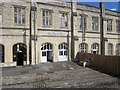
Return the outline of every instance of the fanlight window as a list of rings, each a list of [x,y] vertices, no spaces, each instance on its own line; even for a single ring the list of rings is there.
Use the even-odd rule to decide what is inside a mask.
[[[46,44],[42,44],[42,46],[41,50],[52,50],[52,45],[48,43],[44,43]]]

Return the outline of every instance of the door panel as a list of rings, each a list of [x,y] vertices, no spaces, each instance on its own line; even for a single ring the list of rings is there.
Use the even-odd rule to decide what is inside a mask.
[[[17,56],[17,66],[22,66],[23,65],[24,53],[21,52],[20,54],[18,51]]]
[[[51,51],[47,51],[47,61],[48,61],[52,62],[53,60],[53,52]]]
[[[41,62],[47,62],[47,55],[46,51],[42,51],[41,60]]]
[[[45,43],[40,46],[42,46],[41,49],[41,62],[53,61],[52,49],[52,45],[49,43]]]
[[[59,61],[68,61],[68,56],[59,56]]]
[[[64,51],[60,50],[62,51],[59,51],[59,61],[68,61],[68,56],[67,53],[69,52],[62,50]]]

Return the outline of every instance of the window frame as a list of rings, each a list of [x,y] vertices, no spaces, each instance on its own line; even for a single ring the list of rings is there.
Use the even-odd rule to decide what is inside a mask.
[[[66,12],[60,11],[59,14],[59,20],[60,24],[59,22],[60,28],[68,28],[68,22],[69,24],[68,19],[68,12]],[[62,21],[64,18],[64,25],[65,25],[66,19],[65,21],[65,17],[63,18],[61,18],[61,14],[66,14],[67,16],[67,26],[66,26],[62,26]]]
[[[86,17],[85,23],[86,27],[85,25],[85,30],[86,32],[88,28],[87,27],[87,20],[88,16],[83,14],[81,14],[80,17],[80,23],[79,27],[82,32],[83,26],[81,24],[82,20],[81,22],[83,16]]]
[[[26,7],[24,6],[13,6],[13,21],[14,25],[26,25]],[[16,16],[17,22],[16,24],[15,21],[15,8],[17,8]],[[17,15],[19,14],[18,10],[20,9],[21,10],[20,15]],[[24,14],[22,14],[22,9],[24,9]],[[19,17],[20,16],[20,20],[21,22],[19,24]],[[23,15],[24,17],[24,24],[23,22],[22,18],[23,20]]]
[[[88,45],[85,43],[81,43],[79,46],[80,52],[87,53],[88,51]],[[82,46],[83,46],[83,47],[82,48]]]
[[[45,27],[52,27],[53,25],[53,11],[52,10],[42,9],[42,26]],[[43,21],[44,18],[47,18],[48,17],[48,25],[45,24],[44,26]],[[51,16],[44,16],[43,17],[43,12],[49,12],[49,15],[51,12]],[[49,19],[51,20],[51,24],[50,25]],[[46,23],[46,19],[45,19],[45,23]],[[46,15],[46,13],[44,14]],[[50,17],[51,17],[52,18],[50,18]]]
[[[92,17],[92,31],[99,31],[99,17],[93,16]],[[97,29],[93,29],[93,18],[96,18],[97,20]],[[95,24],[95,26],[96,26],[96,25]]]
[[[61,43],[60,45],[59,43],[58,50],[58,55],[61,56],[68,56],[68,44],[66,43]]]
[[[108,19],[105,21],[107,21],[107,30],[108,32],[112,32],[113,31],[112,27],[113,29],[113,24],[112,26],[113,20],[112,19]],[[110,26],[109,24],[108,21],[111,21]],[[109,25],[111,29],[108,28],[109,27]]]
[[[116,30],[119,34],[120,32],[120,20],[116,20]],[[117,23],[118,23],[118,24],[117,25]]]

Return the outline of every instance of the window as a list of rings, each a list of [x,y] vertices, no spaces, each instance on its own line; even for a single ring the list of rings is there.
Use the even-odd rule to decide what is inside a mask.
[[[116,45],[116,55],[119,56],[120,56],[120,43]]]
[[[68,56],[66,55],[68,55],[68,51],[64,51],[64,55]]]
[[[52,45],[48,43],[44,43],[46,44],[42,44],[41,50],[52,50]]]
[[[108,45],[108,55],[112,55],[113,53],[113,46],[110,42]]]
[[[0,5],[0,25],[2,22],[2,5]]]
[[[14,23],[17,24],[25,24],[25,8],[20,8],[14,7]]]
[[[94,54],[98,54],[99,52],[99,45],[97,43],[93,43],[95,44],[92,44],[91,49],[92,47],[92,53]]]
[[[59,55],[63,55],[63,51],[59,51]]]
[[[86,53],[87,51],[87,44],[83,43],[81,43],[80,46],[80,52],[82,52]]]
[[[43,16],[42,14],[43,18],[43,25],[46,26],[51,26],[52,24],[52,12],[50,11],[43,11]]]
[[[46,56],[46,52],[42,52],[42,56]]]
[[[61,56],[64,55],[62,56],[67,56],[68,54],[68,45],[65,43],[63,43],[59,45],[59,55]]]
[[[112,31],[112,20],[111,19],[107,19],[107,31]]]
[[[116,23],[116,31],[119,32],[120,32],[120,21],[117,20]]]
[[[92,17],[92,30],[94,31],[98,31],[98,18],[96,17]]]
[[[68,25],[68,14],[66,13],[60,13],[60,27],[67,27]]]
[[[86,23],[87,21],[86,16],[80,16],[80,30],[86,30]]]

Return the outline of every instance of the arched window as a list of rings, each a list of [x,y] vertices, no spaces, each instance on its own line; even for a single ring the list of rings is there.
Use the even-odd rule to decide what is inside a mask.
[[[41,50],[52,50],[52,45],[48,43],[44,43],[46,44],[42,44],[42,46]]]
[[[116,45],[116,55],[119,56],[120,56],[120,43]]]
[[[88,48],[86,43],[81,43],[79,47],[80,47],[80,52],[82,52],[87,53],[87,48]]]
[[[65,43],[63,43],[59,45],[59,55],[66,55],[67,57],[68,53],[68,45]]]
[[[0,63],[3,63],[4,61],[4,55],[5,57],[4,52],[4,46],[0,44]]]
[[[25,44],[21,43],[16,43],[18,44],[13,45],[13,61],[16,61],[17,57],[17,53],[19,52],[23,53],[24,57],[23,58],[25,62],[27,59],[27,46]]]
[[[95,43],[91,45],[91,53],[96,54],[100,53],[99,52],[99,44]]]
[[[59,58],[58,56],[60,62],[61,61],[68,61],[68,45],[66,43],[63,43],[59,44],[58,50],[59,48],[58,54],[59,52]]]
[[[113,46],[110,42],[108,45],[108,55],[112,55],[113,53]]]

